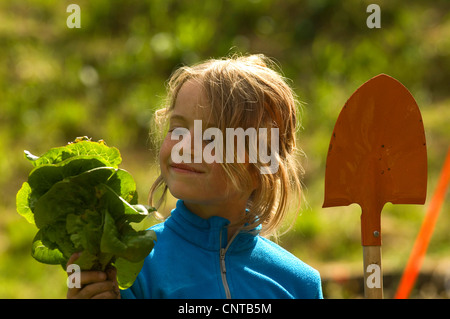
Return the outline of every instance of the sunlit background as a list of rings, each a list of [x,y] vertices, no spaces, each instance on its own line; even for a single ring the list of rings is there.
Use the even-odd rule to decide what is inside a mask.
[[[377,74],[386,73],[401,81],[414,96],[422,112],[427,137],[429,168],[428,197],[425,206],[387,204],[382,212],[384,285],[386,298],[393,297],[436,184],[450,141],[450,2],[446,0],[425,1],[239,0],[205,0],[201,1],[161,0],[134,1],[88,0],[52,1],[0,1],[0,298],[64,298],[66,293],[66,275],[61,267],[40,264],[30,256],[31,241],[37,230],[15,211],[15,196],[31,169],[31,165],[23,158],[23,149],[39,155],[52,147],[61,146],[79,136],[88,136],[121,149],[123,165],[136,179],[141,202],[146,203],[149,189],[157,173],[155,164],[156,144],[148,135],[153,112],[160,107],[165,95],[165,82],[176,67],[232,54],[262,53],[276,60],[304,105],[301,117],[303,126],[299,134],[300,146],[306,154],[301,160],[306,171],[303,205],[292,212],[299,215],[291,231],[280,238],[279,244],[321,272],[325,298],[362,298],[362,251],[360,243],[360,210],[358,206],[322,209],[326,155],[331,134],[338,115],[345,102],[360,85]],[[415,298],[450,298],[450,199],[447,194],[418,280],[411,296]],[[367,28],[367,5],[377,3],[381,9],[381,28]],[[72,3],[80,5],[81,28],[68,28],[66,7]],[[172,198],[164,209],[167,213],[173,204]]]

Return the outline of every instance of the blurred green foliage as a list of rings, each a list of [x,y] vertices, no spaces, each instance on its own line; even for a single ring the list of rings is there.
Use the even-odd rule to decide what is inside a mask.
[[[121,150],[125,166],[135,177],[144,199],[156,174],[153,168],[155,146],[148,134],[151,116],[164,100],[166,79],[177,66],[234,53],[263,53],[277,61],[303,103],[300,145],[307,155],[302,159],[305,170],[305,203],[293,229],[279,242],[327,276],[326,263],[360,261],[359,207],[351,207],[322,210],[324,167],[329,140],[337,115],[347,99],[363,82],[380,73],[386,73],[398,79],[410,90],[421,108],[426,130],[429,156],[429,199],[450,142],[448,123],[450,116],[450,2],[446,0],[377,1],[289,0],[206,0],[202,1],[150,0],[145,1],[87,0],[55,1],[54,0],[0,1],[0,179],[1,198],[0,241],[0,298],[60,298],[65,296],[65,275],[60,269],[39,264],[30,257],[29,248],[34,230],[15,211],[15,195],[31,168],[22,155],[25,148],[38,155],[51,147],[63,145],[77,136],[90,136],[95,140],[102,139]],[[386,205],[382,218],[385,270],[403,268],[424,215],[425,207]],[[446,203],[428,254],[440,258],[449,254],[448,207]],[[375,2],[381,6],[381,30],[366,27],[367,5]],[[81,28],[68,29],[66,7],[71,3],[77,3],[81,9]]]

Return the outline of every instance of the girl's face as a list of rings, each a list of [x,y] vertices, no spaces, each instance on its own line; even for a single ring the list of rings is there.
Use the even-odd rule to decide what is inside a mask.
[[[169,131],[164,140],[160,152],[160,161],[161,173],[172,195],[177,198],[184,200],[185,204],[200,205],[229,205],[230,202],[236,202],[244,203],[244,208],[247,200],[250,195],[251,191],[238,190],[234,188],[221,165],[214,162],[210,164],[204,162],[198,163],[194,163],[194,120],[202,120],[203,127],[202,132],[208,126],[215,127],[214,123],[208,123],[210,112],[207,99],[200,84],[192,79],[183,84],[178,93],[170,118],[170,124]],[[191,160],[190,163],[175,164],[171,157],[172,148],[182,140],[180,139],[171,140],[172,131],[176,128],[184,128],[190,131],[191,146],[190,153]],[[203,141],[202,149],[210,142]],[[183,141],[188,137],[183,136]]]

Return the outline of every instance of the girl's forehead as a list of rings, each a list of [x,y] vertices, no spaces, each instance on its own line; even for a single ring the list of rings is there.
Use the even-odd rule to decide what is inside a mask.
[[[177,94],[171,116],[171,118],[179,117],[181,116],[187,119],[200,119],[205,120],[210,118],[211,114],[211,108],[205,93],[204,94],[203,86],[197,81],[193,80],[189,80],[183,84]]]

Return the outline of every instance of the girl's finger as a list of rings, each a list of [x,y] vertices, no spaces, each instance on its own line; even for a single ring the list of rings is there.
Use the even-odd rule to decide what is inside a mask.
[[[72,254],[69,259],[66,265],[66,269],[68,266],[68,265],[73,264],[75,260],[76,260],[80,257],[81,253],[82,252],[77,252],[73,254]]]
[[[114,286],[114,284],[110,281],[103,281],[101,282],[93,283],[85,286],[78,292],[74,298],[79,299],[90,299],[96,296],[104,294],[105,295],[103,296],[109,295],[104,293],[110,292],[109,296],[113,294]]]
[[[116,268],[112,266],[108,266],[105,270],[106,273],[109,280],[116,280],[117,272]]]
[[[84,271],[80,272],[80,287],[75,287],[69,288],[67,294],[67,298],[85,298],[81,296],[85,295],[83,294],[79,295],[82,291],[82,290],[87,288],[96,283],[99,283],[104,282],[107,280],[107,276],[105,272],[99,271]],[[91,288],[89,288],[88,291],[89,292]]]
[[[114,291],[116,295],[120,297],[120,291],[119,286],[117,280],[117,270],[115,267],[111,266],[109,266],[108,268],[107,266],[106,272],[108,279],[109,280],[113,282],[114,286]]]
[[[107,276],[105,272],[101,271],[84,271],[80,272],[80,282],[82,286],[94,283],[101,282],[107,280]]]
[[[98,294],[92,297],[92,299],[120,299],[120,292],[117,291],[113,289],[113,290],[106,291]]]

